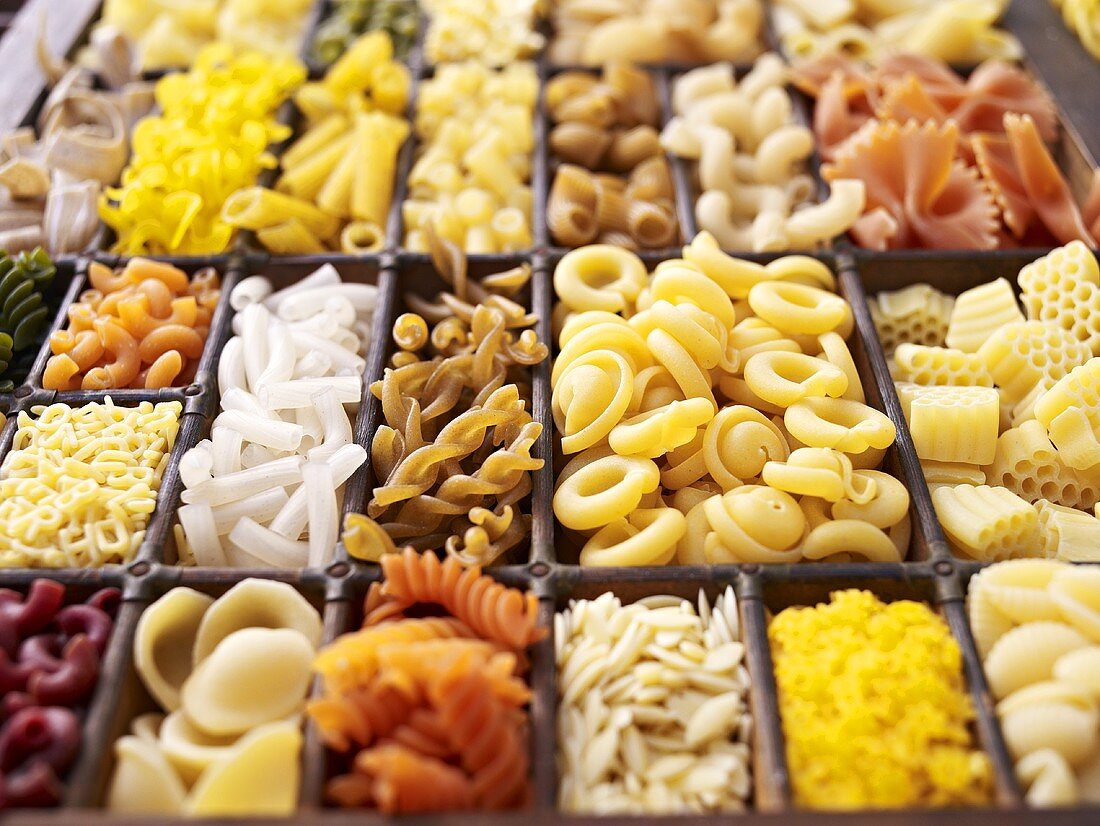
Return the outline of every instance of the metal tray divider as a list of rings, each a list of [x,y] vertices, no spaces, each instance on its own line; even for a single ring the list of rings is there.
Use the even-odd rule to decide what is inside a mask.
[[[552,505],[554,486],[554,446],[555,430],[552,412],[551,364],[555,347],[551,320],[553,301],[552,271],[544,254],[539,252],[533,256],[532,297],[532,310],[538,317],[535,328],[538,339],[550,348],[551,356],[533,368],[532,415],[542,426],[542,432],[536,444],[537,455],[544,461],[543,467],[533,473],[531,543],[529,558],[533,572],[548,572],[557,559],[555,539],[555,522]]]
[[[665,156],[670,166],[674,188],[675,205],[681,239],[685,244],[690,242],[698,232],[695,211],[695,203],[693,179],[694,172],[689,161],[671,152],[665,151]],[[674,82],[680,76],[665,66],[657,72],[657,91],[661,106],[661,119],[660,128],[662,132],[675,115],[673,104],[673,93]]]

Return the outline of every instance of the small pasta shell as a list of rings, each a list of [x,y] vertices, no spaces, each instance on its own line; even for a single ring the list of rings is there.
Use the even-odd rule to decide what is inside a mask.
[[[1082,763],[1098,748],[1100,737],[1097,727],[1098,719],[1095,709],[1087,710],[1060,702],[1021,708],[1004,717],[1002,721],[1002,727],[1007,745],[1014,758],[1018,760],[1034,752],[1048,748],[1057,752],[1071,765]]]
[[[1003,635],[993,646],[984,663],[985,673],[994,697],[1001,699],[1026,686],[1049,679],[1055,662],[1064,654],[1089,645],[1089,641],[1077,631],[1063,623],[1044,621],[1022,625]]]
[[[1100,568],[1081,566],[1066,566],[1053,577],[1049,587],[1049,591],[1063,617],[1077,629],[1095,642],[1100,642]]]

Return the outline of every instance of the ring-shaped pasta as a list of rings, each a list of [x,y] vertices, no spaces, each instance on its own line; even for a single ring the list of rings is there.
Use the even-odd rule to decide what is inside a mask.
[[[767,462],[761,474],[766,484],[779,490],[798,495],[818,497],[834,503],[847,498],[857,505],[866,504],[874,498],[877,488],[875,479],[862,473],[857,475],[852,468],[851,460],[844,454],[831,449],[817,448],[801,448],[791,453],[786,462]]]
[[[802,349],[797,342],[789,338],[764,320],[753,316],[740,321],[730,332],[728,347],[737,350],[742,367],[754,354],[766,352],[777,351],[801,353]]]
[[[635,375],[633,395],[626,414],[632,416],[661,408],[675,401],[683,400],[683,392],[667,369],[659,365],[653,365],[640,371]]]
[[[851,312],[846,301],[842,297],[818,288],[792,282],[770,281],[754,286],[748,296],[749,305],[758,316],[782,332],[792,334],[820,335],[837,329]]]
[[[558,264],[553,279],[556,292],[560,299],[574,311],[601,310],[616,312],[626,309],[647,284],[647,270],[642,260],[631,251],[611,245],[597,244],[580,248],[567,253]]]
[[[837,289],[836,277],[825,263],[809,256],[799,255],[789,255],[777,259],[769,263],[764,268],[768,278],[819,287],[831,293],[836,293]]]
[[[704,550],[707,561],[713,564],[748,563],[793,563],[801,557],[800,545],[805,533],[805,518],[797,502],[786,493],[766,486],[746,485],[707,500],[703,505],[711,530],[705,537]]]
[[[784,424],[789,433],[808,447],[821,448],[832,448],[847,454],[859,454],[871,448],[885,449],[893,443],[896,437],[896,427],[886,415],[862,403],[842,398],[808,397],[788,407],[784,415]]]
[[[664,301],[674,305],[690,303],[714,316],[726,328],[732,328],[736,322],[734,308],[728,296],[717,283],[695,268],[687,266],[667,266],[673,263],[666,261],[663,266],[658,268],[649,286],[649,296],[652,303]]]
[[[668,563],[676,553],[678,543],[686,531],[686,517],[677,509],[666,507],[635,510],[626,517],[611,523],[600,530],[586,542],[580,553],[580,565],[585,566],[624,566],[663,565]]]
[[[769,274],[765,267],[757,263],[732,257],[723,252],[717,240],[710,232],[703,231],[698,233],[691,243],[682,248],[683,259],[697,266],[723,289],[731,299],[746,299],[754,286],[776,277]]]
[[[816,357],[798,353],[772,351],[754,355],[745,365],[744,378],[749,388],[760,398],[780,408],[786,408],[807,397],[823,396],[839,398],[846,392],[849,380],[842,370],[829,362]]]
[[[818,337],[818,345],[824,358],[843,371],[849,380],[848,387],[842,398],[862,403],[866,401],[861,381],[849,348],[844,338],[836,332],[827,332]]]
[[[885,530],[899,524],[908,516],[910,497],[903,483],[887,473],[871,470],[856,470],[854,475],[875,480],[875,492],[873,498],[861,505],[843,498],[832,505],[832,517],[838,520],[857,520],[869,523],[880,529]]]
[[[903,558],[896,545],[884,531],[869,523],[859,520],[841,519],[827,522],[816,527],[809,532],[802,544],[802,554],[805,559],[821,560],[840,554],[852,554],[863,558],[870,562],[901,562]]]
[[[660,482],[660,470],[651,459],[610,455],[595,460],[577,469],[563,480],[559,478],[559,485],[553,500],[555,514],[565,527],[580,530],[600,528],[626,516],[639,507],[643,496],[656,490]]]
[[[714,414],[712,406],[704,399],[694,398],[681,401],[674,401],[664,407],[639,414],[616,425],[610,432],[609,443],[613,450],[620,455],[656,458],[692,441],[701,427],[711,421]]]
[[[634,375],[630,365],[620,354],[611,350],[596,350],[585,354],[573,361],[554,387],[551,400],[555,421],[562,436],[562,450],[566,453],[575,453],[593,446],[607,437],[624,416],[632,396]]]
[[[620,319],[621,324],[601,321],[589,327],[579,329],[562,343],[560,352],[554,363],[551,375],[551,387],[555,386],[560,378],[575,360],[590,352],[604,349],[614,351],[626,359],[631,368],[632,374],[654,364],[653,357],[643,337],[639,334],[624,321]],[[575,319],[582,320],[587,313],[576,316]]]
[[[707,426],[701,451],[707,472],[725,492],[739,486],[746,480],[758,477],[767,461],[784,461],[790,456],[787,442],[778,427],[758,411],[742,404],[722,408]]]

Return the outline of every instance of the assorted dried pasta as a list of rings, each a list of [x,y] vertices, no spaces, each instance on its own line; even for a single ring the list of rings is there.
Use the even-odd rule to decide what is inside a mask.
[[[907,556],[910,536],[909,495],[903,483],[878,469],[897,432],[890,419],[868,404],[847,341],[853,326],[851,307],[835,291],[835,277],[822,262],[803,256],[781,257],[766,266],[729,257],[710,234],[702,233],[683,249],[683,258],[662,262],[651,275],[633,252],[605,245],[587,246],[566,255],[554,272],[560,350],[551,375],[553,415],[565,456],[553,500],[555,514],[579,549],[580,564],[597,566],[794,562],[804,559],[900,561]]]
[[[50,316],[49,289],[56,275],[56,268],[48,255],[40,247],[12,256],[0,251],[0,392],[11,393],[17,383],[25,378]]]
[[[902,600],[885,604],[872,593],[853,589],[832,593],[829,602],[810,607],[791,607],[779,612],[768,626],[794,803],[802,808],[839,810],[987,806],[992,802],[992,765],[975,743],[970,727],[976,715],[963,678],[961,651],[943,619],[924,603]]]
[[[224,42],[240,48],[256,50],[272,58],[291,58],[297,54],[312,0],[196,0],[181,3],[176,0],[106,0],[101,16],[92,34],[93,41],[104,32],[120,32],[135,43],[137,66],[143,70],[186,68],[196,63],[203,48],[212,41]]]
[[[408,179],[408,195],[402,206],[405,248],[423,253],[429,250],[429,230],[472,254],[526,250],[532,246],[530,181],[534,146],[533,114],[539,92],[534,64],[514,62],[499,70],[472,61],[440,66],[432,77],[420,83],[416,105],[415,132],[419,143]]]
[[[867,194],[864,212],[851,226],[851,236],[859,245],[873,249],[956,249],[981,250],[1019,246],[1047,247],[1079,239],[1094,247],[1100,226],[1100,199],[1094,195],[1078,202],[1049,147],[1059,134],[1053,99],[1024,70],[996,59],[983,62],[965,80],[943,62],[913,54],[896,54],[877,59],[873,66],[834,55],[795,65],[793,83],[815,98],[814,127],[821,156],[829,162],[821,168],[824,179],[835,184],[842,180],[862,180]]]
[[[1096,309],[1100,304],[1100,270],[1091,250],[1077,240],[1024,267],[1018,277],[1020,296],[1004,277],[968,290],[953,298],[927,285],[914,285],[896,293],[879,293],[870,304],[881,339],[893,346],[891,367],[900,401],[942,525],[955,551],[984,562],[1020,556],[1056,558],[1069,561],[1100,561],[1100,521],[1094,513],[1100,499],[1100,428],[1095,388],[1100,382],[1100,339]]]
[[[543,427],[531,418],[531,368],[548,357],[548,349],[531,328],[539,319],[515,299],[530,277],[529,264],[476,280],[467,274],[465,256],[454,246],[433,237],[437,271],[453,292],[440,292],[432,302],[410,295],[405,300],[411,311],[397,317],[392,332],[397,348],[382,377],[369,388],[380,401],[384,420],[371,439],[371,460],[376,483],[363,515],[349,515],[344,536],[346,547],[354,557],[375,561],[399,544],[424,549],[439,549],[469,565],[489,565],[527,539],[532,518],[523,511],[532,487],[531,473],[543,467],[544,459],[531,455]]]
[[[253,230],[260,244],[278,255],[316,254],[334,251],[349,253],[374,252],[383,249],[395,181],[398,155],[410,130],[404,118],[411,81],[409,70],[394,59],[393,45],[388,33],[376,31],[360,36],[329,69],[323,80],[304,84],[293,97],[304,121],[302,134],[279,155],[281,172],[273,190],[252,186],[232,194],[222,207],[221,220],[230,227]]]
[[[1005,739],[1026,803],[1035,807],[1094,805],[1100,802],[1100,570],[1091,566],[1075,566],[1047,559],[1006,561],[985,568],[970,580],[968,596],[969,619]]]
[[[113,743],[114,766],[106,797],[107,810],[129,816],[242,817],[288,817],[297,809],[301,769],[301,722],[312,677],[313,661],[323,633],[319,611],[288,583],[246,578],[217,598],[187,587],[173,588],[146,608],[139,619],[132,654],[138,677],[159,710],[141,714],[132,721],[130,732]]]
[[[420,5],[428,17],[424,48],[426,59],[432,63],[445,63],[472,60],[494,67],[505,66],[536,55],[543,45],[543,38],[536,30],[540,0],[482,0],[474,4],[465,0],[420,0]]]
[[[689,601],[673,596],[649,596],[626,606],[610,591],[593,600],[576,600],[554,618],[559,703],[557,713],[560,776],[559,803],[564,812],[600,814],[660,814],[744,811],[751,794],[751,746],[753,721],[747,705],[749,674],[744,664],[737,601],[730,587],[711,606],[704,594],[699,594],[698,611]]]
[[[972,64],[988,59],[1016,60],[1022,57],[1022,48],[1014,36],[996,25],[1008,5],[1008,0],[907,0],[900,2],[877,0],[774,0],[773,23],[784,50],[791,58],[812,58],[840,54],[867,59],[902,52],[913,52],[956,64]]]
[[[213,314],[220,297],[220,277],[214,268],[203,268],[190,277],[182,270],[167,263],[133,257],[126,265],[115,270],[95,261],[88,265],[88,288],[66,310],[69,325],[49,336],[50,356],[42,376],[42,386],[49,390],[107,390],[125,388],[156,389],[189,384],[194,377],[208,337]]]
[[[77,409],[61,403],[19,411],[13,442],[0,467],[0,567],[45,568],[87,568],[131,562],[144,538],[147,525],[157,506],[157,495],[179,427],[180,402],[141,403],[133,407],[117,406],[108,395],[103,402],[91,402]]]
[[[551,14],[555,34],[548,47],[549,59],[556,64],[577,65],[602,65],[615,59],[641,63],[739,61],[750,60],[760,52],[764,12],[762,0],[693,0],[689,2],[662,0],[617,0],[610,2],[595,0],[553,0]]]
[[[313,665],[322,680],[321,696],[308,702],[308,712],[329,749],[349,758],[347,771],[327,780],[326,798],[340,807],[373,808],[387,814],[523,808],[530,800],[528,702],[531,694],[524,677],[527,649],[546,635],[538,623],[538,602],[532,594],[504,587],[473,567],[464,569],[454,558],[441,562],[431,551],[421,554],[410,549],[382,558],[383,582],[372,584],[363,605],[363,629],[345,634],[321,650]],[[428,605],[442,609],[443,615],[416,618],[407,614]]]
[[[864,182],[853,179],[833,180],[829,197],[822,204],[815,203],[816,185],[806,166],[815,146],[812,130],[794,122],[791,99],[785,88],[789,71],[781,57],[769,52],[761,56],[747,75],[737,81],[731,63],[718,63],[690,71],[676,79],[672,93],[673,116],[661,132],[661,145],[670,153],[693,161],[698,196],[694,208],[697,227],[712,234],[725,249],[761,252],[811,248],[847,231],[863,212],[865,203]]]
[[[599,77],[587,72],[566,72],[551,78],[545,89],[546,106],[554,126],[548,137],[549,148],[558,163],[546,208],[546,222],[551,239],[556,245],[573,248],[599,241],[629,248],[667,248],[679,240],[671,168],[663,153],[659,136],[660,108],[653,76],[626,63],[608,63]]]
[[[99,215],[117,237],[111,249],[125,254],[210,254],[225,251],[233,238],[234,228],[222,218],[223,207],[234,192],[253,185],[261,171],[276,165],[266,147],[290,136],[289,127],[276,122],[275,109],[305,80],[305,68],[293,58],[268,58],[259,52],[239,50],[224,42],[203,48],[189,71],[166,74],[156,85],[158,113],[139,120],[132,133],[132,154],[118,187],[106,187],[99,204]]]
[[[337,0],[330,15],[322,21],[312,41],[312,53],[314,58],[327,65],[336,62],[360,35],[373,31],[384,31],[389,35],[393,43],[395,57],[402,60],[407,56],[416,38],[419,22],[419,6],[416,0]]]
[[[236,284],[230,296],[235,334],[224,346],[218,365],[219,412],[212,422],[210,436],[182,455],[179,470],[184,489],[176,530],[177,552],[182,563],[213,567],[325,568],[334,558],[344,484],[367,460],[366,448],[353,442],[353,422],[363,394],[363,374],[378,291],[372,284],[344,283],[333,265],[325,265],[297,283],[276,291],[270,279],[256,274]]]

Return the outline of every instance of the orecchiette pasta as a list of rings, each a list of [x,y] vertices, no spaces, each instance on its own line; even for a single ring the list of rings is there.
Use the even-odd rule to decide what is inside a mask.
[[[551,372],[551,408],[567,461],[558,476],[553,508],[561,524],[575,534],[582,565],[726,564],[741,562],[793,562],[803,559],[899,561],[907,555],[910,536],[908,491],[888,475],[875,471],[895,439],[897,429],[887,416],[867,404],[847,341],[854,319],[828,268],[808,256],[790,256],[762,265],[726,256],[713,237],[703,232],[683,250],[683,258],[664,261],[649,275],[634,252],[602,245],[579,248],[562,257],[553,278],[559,297],[560,351]],[[990,452],[996,445],[997,406],[994,398]]]
[[[967,610],[997,708],[1008,748],[1016,763],[1016,772],[1029,804],[1036,807],[1071,806],[1100,799],[1100,779],[1095,770],[1100,750],[1100,571],[1051,560],[1015,560],[987,567],[970,580]]]
[[[564,811],[637,814],[743,811],[751,788],[749,743],[753,724],[747,703],[749,676],[744,664],[737,601],[729,587],[711,605],[701,592],[698,611],[688,601],[672,596],[650,596],[625,605],[609,591],[592,600],[574,601],[555,617],[555,644],[559,679],[557,716],[561,783],[558,800]]]
[[[761,252],[811,248],[844,233],[864,211],[864,187],[862,181],[834,180],[829,198],[821,204],[813,203],[814,185],[805,168],[814,147],[813,132],[793,121],[792,104],[785,89],[788,69],[780,57],[770,53],[761,56],[750,73],[737,82],[732,64],[716,64],[688,72],[677,80],[673,92],[674,116],[662,131],[661,144],[668,152],[693,161],[700,193],[694,209],[699,228],[713,234],[725,249]]]

